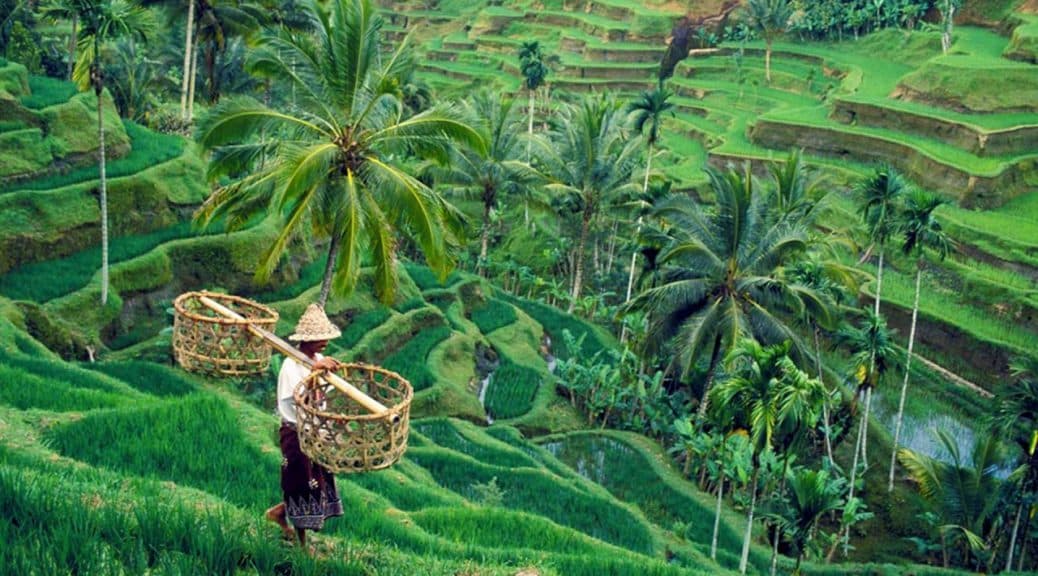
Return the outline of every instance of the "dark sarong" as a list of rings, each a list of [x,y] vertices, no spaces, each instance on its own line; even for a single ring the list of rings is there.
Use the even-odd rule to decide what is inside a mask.
[[[320,530],[327,518],[343,515],[342,503],[338,495],[333,474],[317,463],[311,461],[301,449],[295,425],[283,421],[280,430],[280,447],[283,456],[281,474],[281,483],[287,518],[296,529]]]

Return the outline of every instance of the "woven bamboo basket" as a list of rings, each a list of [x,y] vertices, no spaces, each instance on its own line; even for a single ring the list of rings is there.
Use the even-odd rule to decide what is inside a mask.
[[[342,366],[336,373],[349,383],[388,407],[382,414],[372,414],[337,388],[324,382],[321,377],[323,372],[313,372],[296,387],[294,394],[296,405],[297,426],[301,449],[313,460],[336,473],[354,473],[387,468],[400,458],[407,446],[410,407],[413,396],[412,384],[398,374],[372,365],[349,363]]]
[[[271,347],[263,338],[248,330],[250,325],[262,328],[273,329],[278,320],[278,313],[271,308],[238,296],[206,292],[186,292],[174,300],[175,317],[172,343],[176,360],[185,370],[214,375],[238,376],[261,373],[270,365]],[[221,316],[203,304],[200,300],[204,295],[241,315],[244,319],[232,319]]]

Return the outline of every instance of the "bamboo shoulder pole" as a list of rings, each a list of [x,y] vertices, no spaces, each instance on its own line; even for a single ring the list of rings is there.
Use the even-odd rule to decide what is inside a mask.
[[[374,415],[384,415],[388,409],[380,403],[332,372],[326,372],[323,378]],[[270,331],[249,324],[248,328],[252,333],[264,339],[279,351],[306,366],[312,368],[314,363],[311,359],[287,342]],[[244,320],[246,318],[206,296],[199,296],[200,302],[215,312],[228,319]]]

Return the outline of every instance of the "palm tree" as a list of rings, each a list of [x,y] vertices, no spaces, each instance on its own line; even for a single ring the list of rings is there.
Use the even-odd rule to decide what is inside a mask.
[[[944,567],[949,567],[948,538],[962,541],[964,564],[968,565],[970,553],[986,547],[984,536],[1000,512],[999,472],[1004,459],[998,436],[992,432],[975,438],[970,461],[964,460],[954,439],[945,431],[939,429],[934,432],[951,458],[949,463],[903,448],[897,451],[898,458],[909,474],[923,498],[940,518],[940,529]]]
[[[864,317],[857,327],[849,326],[841,327],[836,333],[835,344],[851,351],[851,362],[855,369],[858,386],[855,398],[863,397],[865,402],[857,437],[854,444],[849,493],[849,501],[854,498],[858,470],[859,456],[864,459],[867,453],[868,424],[871,406],[871,392],[884,378],[896,361],[897,350],[893,342],[892,333],[888,328],[883,317],[865,308],[863,312]],[[845,552],[849,545],[849,526],[845,537]]]
[[[438,181],[451,184],[460,195],[481,200],[483,206],[480,251],[477,265],[481,275],[485,275],[486,271],[492,212],[497,208],[501,195],[518,194],[538,180],[541,175],[526,163],[518,159],[521,140],[512,99],[503,99],[482,90],[463,104],[468,117],[474,119],[474,128],[478,131],[486,146],[463,147],[455,149],[449,165],[442,169],[433,166],[430,171]]]
[[[770,84],[771,80],[770,69],[772,46],[773,41],[785,32],[792,16],[794,8],[792,3],[788,0],[749,0],[745,9],[745,14],[750,26],[754,29],[764,38],[766,46],[766,56],[765,60],[766,72],[766,81]]]
[[[248,38],[261,29],[261,23],[266,22],[266,12],[258,5],[242,1],[198,0],[194,42],[196,51],[199,45],[204,46],[204,68],[208,102],[213,105],[219,101],[221,94],[218,71],[219,61],[226,50],[229,40],[234,37]],[[194,90],[189,87],[189,109],[194,104]],[[197,72],[192,69],[192,80]]]
[[[914,190],[907,198],[904,212],[898,228],[904,235],[903,252],[907,255],[914,255],[916,260],[916,272],[915,291],[904,378],[900,396],[898,413],[896,423],[888,486],[888,491],[892,491],[896,466],[896,457],[902,424],[904,406],[909,378],[917,320],[921,287],[921,278],[924,260],[924,249],[930,249],[936,251],[941,259],[945,258],[951,248],[951,242],[934,215],[934,211],[945,202],[942,198],[924,191]]]
[[[364,255],[371,256],[375,271],[375,291],[385,303],[393,300],[396,283],[396,233],[413,235],[431,267],[444,277],[450,268],[448,245],[460,231],[460,215],[442,197],[400,167],[402,153],[409,150],[423,156],[445,158],[453,144],[483,145],[480,136],[449,106],[440,106],[406,119],[397,96],[397,81],[412,66],[410,46],[406,40],[379,66],[379,33],[383,21],[369,0],[336,0],[327,10],[316,2],[307,3],[305,13],[313,23],[312,35],[296,34],[282,30],[265,34],[252,66],[283,79],[298,91],[297,108],[290,113],[274,110],[249,98],[228,99],[220,103],[200,126],[198,138],[203,147],[215,150],[209,166],[209,178],[231,177],[233,181],[217,190],[207,201],[198,217],[205,222],[226,215],[229,228],[241,227],[252,216],[271,208],[286,215],[285,225],[263,257],[257,276],[267,278],[276,266],[287,243],[309,214],[317,231],[331,238],[319,301],[324,304],[333,286],[338,293],[347,293],[355,287]],[[255,140],[255,134],[277,132],[279,137]]]
[[[654,147],[659,143],[663,114],[672,109],[674,105],[669,100],[673,94],[664,88],[661,83],[655,90],[643,92],[639,98],[629,104],[628,108],[634,130],[643,135],[647,126],[648,134],[645,138],[647,149],[645,173],[642,190],[643,197],[647,196]],[[631,301],[638,250],[633,250],[632,254],[625,302]],[[643,217],[639,215],[635,237],[641,232]],[[621,338],[621,342],[626,341],[626,323]]]
[[[839,304],[844,298],[844,287],[851,282],[844,269],[838,262],[822,259],[817,252],[811,252],[803,259],[793,263],[789,270],[789,278],[801,285],[811,288],[821,295],[832,312],[822,319],[806,313],[804,320],[810,328],[814,341],[814,356],[816,377],[824,383],[823,364],[821,352],[820,333],[823,328],[829,330],[835,329],[831,322],[837,321],[840,314]],[[823,404],[824,438],[826,452],[829,462],[833,464],[829,406],[838,393],[834,390],[826,394],[827,401]],[[826,321],[830,324],[821,324]]]
[[[101,303],[106,305],[109,285],[107,188],[103,104],[103,95],[105,88],[105,79],[102,58],[102,49],[110,42],[122,37],[143,39],[152,28],[150,13],[140,7],[125,0],[80,0],[75,5],[82,28],[80,55],[73,76],[82,89],[87,86],[93,87],[97,103],[99,150],[100,203],[102,236],[102,270]]]
[[[71,81],[73,77],[73,73],[76,60],[76,50],[78,42],[78,29],[79,15],[82,10],[83,0],[51,0],[50,2],[41,7],[41,14],[45,17],[52,20],[68,20],[71,24],[71,33],[69,39],[68,48],[69,52],[67,70],[67,79]]]
[[[1010,477],[1017,478],[1017,508],[1007,552],[1005,571],[1011,570],[1022,515],[1025,519],[1023,533],[1026,542],[1021,543],[1020,550],[1025,548],[1029,526],[1033,513],[1023,514],[1027,500],[1038,490],[1038,360],[1023,357],[1015,360],[1011,365],[1011,371],[1014,377],[1010,384],[996,394],[991,422],[995,434],[1012,442],[1018,446],[1022,462]],[[1023,556],[1021,552],[1018,571],[1023,571]],[[1033,511],[1033,504],[1026,506]]]
[[[529,94],[529,104],[528,135],[532,139],[533,131],[535,96],[536,91],[545,81],[550,71],[544,61],[544,54],[538,41],[529,41],[521,44],[518,54],[524,84]],[[527,153],[527,161],[530,162],[531,146],[528,142]]]
[[[544,148],[542,159],[545,171],[554,181],[548,188],[559,193],[562,200],[581,216],[581,225],[574,257],[575,268],[571,299],[568,312],[572,313],[582,291],[585,249],[590,228],[610,199],[623,193],[633,185],[629,182],[635,166],[638,140],[626,138],[623,129],[623,111],[610,97],[587,97],[577,104],[563,109],[559,130],[551,136],[553,146]]]
[[[789,356],[791,342],[764,347],[750,337],[739,341],[728,354],[726,361],[729,376],[711,392],[717,410],[728,415],[734,426],[748,430],[752,453],[753,474],[750,487],[751,497],[740,563],[740,573],[746,573],[757,494],[757,485],[760,468],[760,455],[775,449],[774,438],[782,428],[800,429],[813,425],[817,418],[824,395],[824,386],[817,380],[811,379],[798,369]]]
[[[908,188],[906,181],[892,166],[881,166],[856,184],[855,188],[860,204],[859,213],[867,227],[871,242],[879,249],[875,298],[875,314],[879,315],[882,289],[882,277],[886,242],[895,231],[898,201]]]
[[[670,342],[675,349],[674,362],[680,362],[685,375],[690,374],[699,359],[708,353],[709,363],[699,410],[703,415],[709,402],[709,392],[722,352],[744,336],[752,336],[764,344],[793,341],[793,354],[799,359],[809,357],[788,319],[798,318],[809,308],[818,319],[827,318],[829,308],[820,294],[813,289],[790,280],[783,269],[800,258],[808,246],[806,226],[796,220],[781,218],[771,209],[768,196],[757,193],[748,166],[745,172],[707,170],[717,204],[711,211],[686,196],[675,196],[656,212],[670,224],[665,233],[666,246],[657,258],[659,285],[645,291],[630,303],[631,308],[648,310],[651,314],[650,343],[655,348]]]
[[[843,503],[842,494],[842,485],[831,478],[827,470],[814,471],[802,468],[790,475],[788,481],[791,497],[787,505],[777,518],[778,526],[789,542],[792,549],[796,554],[796,564],[793,572],[794,576],[801,574],[801,562],[816,536],[819,521],[828,513],[840,509]]]

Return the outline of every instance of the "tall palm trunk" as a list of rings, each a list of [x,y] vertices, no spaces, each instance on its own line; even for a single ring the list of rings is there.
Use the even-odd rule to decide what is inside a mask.
[[[102,247],[102,270],[101,301],[102,305],[107,304],[109,283],[109,242],[106,171],[105,144],[103,109],[103,79],[101,75],[100,64],[95,57],[93,71],[95,86],[95,92],[97,100],[97,109],[99,148],[100,205],[101,217]],[[95,40],[94,55],[100,54],[98,44]]]
[[[629,302],[631,299],[637,262],[638,251],[636,247],[632,252],[625,302]],[[650,142],[648,149],[645,177],[643,183],[643,196],[647,194],[648,185],[651,168],[651,164],[653,147]],[[625,343],[628,331],[625,320],[621,334],[621,344]],[[636,229],[635,238],[636,242],[642,226],[643,217],[639,216]]]
[[[823,426],[824,438],[827,456],[830,465],[834,464],[831,440],[831,433],[828,391],[827,396],[822,406],[823,410]],[[818,380],[824,384],[821,355],[820,354],[820,345],[819,330],[816,324],[814,328],[814,334],[816,357],[816,368]]]
[[[900,395],[899,406],[896,422],[888,485],[888,492],[893,490],[894,477],[896,468],[896,454],[898,449],[901,429],[903,422],[903,413],[910,373],[919,304],[921,282],[922,264],[921,258],[917,263],[917,269],[912,317],[903,384]]]
[[[572,314],[574,310],[581,293],[584,262],[584,252],[592,215],[589,209],[585,209],[582,219],[582,225],[575,258],[575,264],[574,282],[571,296],[571,300],[567,312]]]
[[[72,81],[73,74],[76,58],[76,51],[78,40],[78,13],[73,12],[71,20],[72,29],[69,42],[69,60],[67,70],[67,80]]]
[[[192,53],[190,72],[189,86],[187,108],[187,116],[186,118],[189,122],[193,120],[193,112],[195,97],[195,90],[197,73],[198,53],[198,41],[197,36],[194,39]]]
[[[527,163],[529,163],[531,159],[531,152],[533,128],[535,99],[535,93],[534,89],[529,89],[528,128],[528,138],[526,156]]]
[[[492,206],[491,202],[484,201],[483,222],[483,227],[481,233],[481,244],[480,253],[478,261],[478,271],[479,275],[485,277],[486,275],[488,248],[490,221],[490,217]]]
[[[755,467],[751,482],[751,499],[750,506],[748,510],[747,523],[745,531],[739,567],[740,574],[746,575],[749,553],[752,536],[752,530],[757,494],[757,487],[759,468]]]
[[[882,277],[884,262],[884,254],[885,250],[883,245],[880,245],[876,283],[876,292],[874,298],[874,312],[878,317],[880,313],[880,308],[882,284]]]
[[[716,555],[718,540],[720,517],[722,509],[723,492],[725,480],[723,470],[720,475],[720,479],[717,492],[717,501],[715,513],[715,519],[713,531],[710,556],[712,560],[716,560]]]
[[[185,36],[185,43],[181,101],[181,117],[188,121],[188,100],[190,85],[190,80],[192,69],[192,51],[193,44],[192,40],[194,24],[194,16],[195,0],[187,0],[189,5]]]
[[[322,281],[321,290],[319,296],[318,303],[321,308],[325,308],[326,303],[330,293],[335,263],[340,246],[340,235],[333,233],[331,239],[328,252],[328,259],[326,263]]]
[[[1008,548],[1005,569],[1006,573],[1012,569],[1012,560],[1014,555],[1016,542],[1023,506],[1023,501],[1018,506],[1011,534],[1010,542]]]
[[[848,502],[854,499],[856,484],[859,456],[863,452],[862,448],[864,440],[867,436],[867,431],[869,400],[871,396],[871,386],[865,390],[866,408],[863,413],[857,437],[855,441],[849,490]],[[844,534],[843,551],[844,557],[848,556],[849,550],[850,526],[848,525]]]

